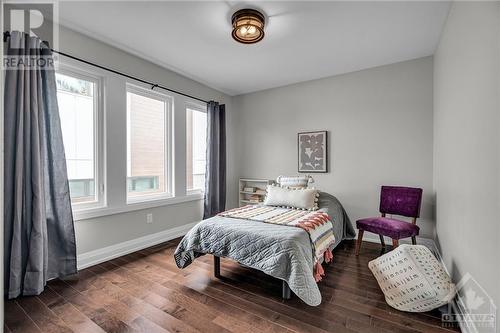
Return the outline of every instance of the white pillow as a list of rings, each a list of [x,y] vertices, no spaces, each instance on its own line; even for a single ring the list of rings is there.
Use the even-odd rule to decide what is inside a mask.
[[[267,193],[266,197],[264,201],[264,205],[275,206],[281,206],[289,208],[294,208],[306,210],[318,210],[317,199],[318,195],[318,190],[314,189],[290,189],[272,185],[268,185],[267,189]]]
[[[455,286],[441,264],[434,256],[427,247],[420,245],[410,245],[404,244],[389,252],[369,262],[368,267],[372,272],[385,296],[386,302],[392,307],[401,311],[416,312],[425,312],[437,308],[450,302],[453,298],[456,292]]]
[[[308,175],[306,176],[279,176],[276,181],[281,187],[296,188],[306,188],[310,185],[308,184],[314,183],[314,181],[312,177]]]

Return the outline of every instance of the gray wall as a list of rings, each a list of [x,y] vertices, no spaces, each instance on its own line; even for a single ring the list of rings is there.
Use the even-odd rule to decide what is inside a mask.
[[[238,170],[237,176],[275,179],[279,175],[297,175],[297,132],[314,130],[329,130],[329,148],[330,172],[325,174],[315,174],[316,187],[337,196],[345,207],[352,221],[364,217],[378,215],[379,193],[381,184],[416,186],[424,188],[422,217],[419,221],[422,236],[433,237],[432,152],[433,145],[432,106],[432,85],[433,61],[432,57],[418,59],[288,86],[235,97],[233,103],[236,129]],[[364,237],[375,237],[369,234]]]
[[[496,304],[500,307],[499,290],[500,263],[499,238],[500,234],[499,223],[500,202],[499,191],[499,161],[500,59],[500,2],[478,3],[455,2],[452,7],[435,57],[434,72],[434,150],[434,172],[437,203],[437,234],[436,238],[447,266],[456,281],[469,272],[496,300]]]
[[[77,221],[75,224],[78,254],[94,250],[189,223],[202,220],[202,200],[194,201]],[[227,108],[228,146],[228,156],[233,156],[232,114],[231,97],[180,75],[101,42],[65,28],[61,28],[59,46],[60,50],[97,63],[134,75],[145,78],[151,81],[206,99],[213,99],[226,104]],[[107,135],[106,149],[108,162],[107,179],[108,202],[112,207],[123,203],[124,188],[122,176],[126,174],[126,137],[125,79],[109,73],[98,71],[98,74],[103,76],[105,81],[106,127]],[[179,161],[185,161],[185,133],[179,132],[174,148]],[[229,198],[236,197],[237,182],[233,181],[237,178],[232,172],[232,161],[228,162],[228,189],[230,193]],[[185,171],[177,167],[175,180],[176,188],[185,180]],[[146,224],[146,213],[153,213],[154,224]],[[71,65],[77,64],[62,57],[61,59]],[[176,114],[176,125],[179,120]],[[176,103],[181,100],[176,97]]]

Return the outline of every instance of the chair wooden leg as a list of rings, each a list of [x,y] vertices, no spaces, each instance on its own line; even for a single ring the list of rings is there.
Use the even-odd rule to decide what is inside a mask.
[[[417,244],[416,241],[416,236],[412,236],[414,237],[411,237],[412,241],[412,245],[416,245]]]
[[[358,233],[358,239],[357,239],[355,255],[358,256],[360,251],[364,230],[359,230]]]
[[[385,248],[386,244],[385,246],[384,236],[379,234],[380,241],[383,248]]]
[[[397,239],[392,239],[393,249],[397,248],[399,245],[399,240]]]

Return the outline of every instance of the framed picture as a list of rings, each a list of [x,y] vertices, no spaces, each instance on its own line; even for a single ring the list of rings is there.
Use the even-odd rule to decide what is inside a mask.
[[[315,132],[306,132],[298,133],[298,172],[315,173],[326,173],[328,168],[327,143],[327,131],[317,131]]]

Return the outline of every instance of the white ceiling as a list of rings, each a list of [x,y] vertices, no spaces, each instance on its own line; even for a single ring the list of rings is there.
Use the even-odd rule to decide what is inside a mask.
[[[130,52],[232,95],[241,94],[290,84],[431,55],[436,49],[449,8],[449,2],[424,1],[420,2],[354,2],[256,1],[249,3],[221,1],[189,1],[183,2],[161,1],[112,1],[108,2],[87,1],[83,2],[61,2],[59,10],[62,23],[74,29]],[[243,45],[232,40],[231,35],[230,17],[233,12],[246,6],[261,9],[268,17],[264,40],[255,45]]]

